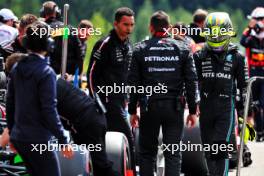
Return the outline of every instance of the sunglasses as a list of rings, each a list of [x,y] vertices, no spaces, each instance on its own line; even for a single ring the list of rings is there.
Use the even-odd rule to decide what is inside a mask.
[[[258,17],[253,19],[256,19],[254,20],[260,21],[264,20],[264,17]]]

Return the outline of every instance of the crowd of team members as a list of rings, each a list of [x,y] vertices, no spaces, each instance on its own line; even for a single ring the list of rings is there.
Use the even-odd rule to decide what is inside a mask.
[[[0,9],[0,52],[6,63],[6,74],[8,75],[7,112],[8,130],[4,131],[10,135],[10,146],[19,152],[24,160],[28,170],[33,175],[60,175],[56,153],[47,150],[44,155],[31,151],[31,144],[38,143],[47,143],[53,135],[57,137],[60,143],[68,143],[62,129],[66,128],[71,131],[74,142],[78,144],[100,144],[104,146],[105,131],[116,131],[124,133],[128,140],[133,172],[136,176],[135,163],[135,153],[134,137],[131,131],[131,127],[139,127],[139,164],[141,176],[154,176],[159,131],[162,126],[163,144],[179,144],[183,136],[185,102],[187,102],[189,110],[186,123],[192,128],[195,124],[199,116],[202,143],[214,145],[228,145],[234,127],[236,114],[241,115],[244,109],[244,98],[247,76],[264,76],[264,8],[260,7],[255,9],[249,17],[250,21],[248,27],[243,34],[241,43],[246,49],[246,59],[234,44],[230,42],[235,35],[232,23],[227,13],[221,12],[208,13],[204,10],[198,9],[193,16],[193,22],[188,26],[179,21],[171,27],[169,16],[164,11],[156,11],[150,18],[149,30],[151,35],[150,39],[144,40],[132,46],[129,37],[135,27],[134,12],[125,6],[116,10],[112,29],[109,34],[98,41],[92,51],[87,76],[90,95],[88,96],[80,90],[61,78],[56,80],[56,74],[60,74],[61,70],[63,32],[57,32],[65,26],[61,21],[60,10],[56,3],[49,1],[44,3],[40,11],[40,18],[32,14],[24,14],[19,21],[10,9]],[[94,26],[87,20],[82,20],[78,26],[79,34],[75,35],[69,35],[69,41],[66,70],[68,75],[83,75],[83,61],[85,56],[89,35],[89,30]],[[253,98],[254,106],[252,114],[256,122],[257,141],[264,141],[264,82],[258,81],[253,87]],[[99,86],[112,86],[116,85],[143,86],[156,86],[160,84],[165,85],[167,89],[166,94],[155,94],[148,96],[143,93],[132,92],[129,96],[125,93],[108,93],[98,92]],[[216,154],[204,153],[208,169],[208,176],[228,175],[228,151],[221,151]],[[98,152],[91,152],[95,176],[113,176],[118,174],[112,169],[112,164],[108,161],[104,147]],[[181,161],[181,151],[171,153],[165,150],[165,176],[180,175]],[[39,34],[44,29],[59,29],[54,33],[41,35],[34,35],[35,31]],[[63,151],[64,157],[72,157],[73,152],[70,146]],[[169,60],[147,60],[151,57],[171,57],[176,58]],[[188,28],[199,33],[189,35],[181,31]],[[209,29],[214,32],[210,34],[203,33],[204,29]],[[166,33],[172,29],[178,33]],[[6,144],[8,140],[2,141],[2,145]],[[87,33],[80,32],[86,28]],[[70,32],[74,28],[69,26]],[[136,112],[140,107],[140,114]],[[227,32],[221,33],[224,28]],[[129,112],[130,123],[127,117]],[[255,121],[251,120],[252,126]]]

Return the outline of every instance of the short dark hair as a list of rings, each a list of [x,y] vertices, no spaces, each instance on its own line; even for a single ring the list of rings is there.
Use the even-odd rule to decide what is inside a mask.
[[[26,54],[22,53],[14,53],[12,54],[6,58],[5,67],[7,73],[8,71],[8,74],[11,70],[14,64],[22,59],[26,56],[27,56]]]
[[[93,28],[93,25],[91,21],[87,20],[84,19],[83,21],[82,19],[78,26],[80,28]]]
[[[178,29],[178,30],[181,29],[187,29],[186,23],[185,25],[183,22],[176,22],[173,26],[173,28]]]
[[[150,20],[150,24],[154,29],[157,32],[164,32],[164,28],[168,28],[170,24],[170,19],[167,13],[163,11],[158,11],[154,13],[153,13]]]
[[[43,9],[44,13],[46,16],[54,14],[56,11],[57,4],[55,2],[51,1],[47,1],[43,3]]]
[[[25,48],[34,52],[36,52],[47,51],[48,47],[49,29],[48,25],[45,22],[37,21],[31,24],[26,28],[26,32],[24,37],[22,41],[23,45]],[[44,29],[46,31],[43,35],[42,33]]]
[[[34,15],[32,14],[26,14],[22,16],[19,24],[19,27],[24,29],[25,28],[29,25],[33,23],[39,19]]]
[[[127,7],[120,7],[122,8],[118,8],[115,13],[115,21],[119,22],[123,16],[134,16],[134,14],[133,10]]]
[[[194,12],[193,17],[193,22],[198,23],[204,22],[208,13],[206,10],[200,9],[198,9]]]

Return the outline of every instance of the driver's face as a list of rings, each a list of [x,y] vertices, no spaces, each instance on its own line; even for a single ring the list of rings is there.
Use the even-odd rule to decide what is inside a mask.
[[[114,24],[116,31],[119,35],[120,36],[122,36],[122,38],[126,38],[133,32],[134,26],[134,17],[132,16],[124,16],[119,20],[121,21],[115,21]]]

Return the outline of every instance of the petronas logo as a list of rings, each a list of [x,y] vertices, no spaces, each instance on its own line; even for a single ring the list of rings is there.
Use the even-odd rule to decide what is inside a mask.
[[[226,57],[226,59],[228,62],[232,62],[232,55],[230,54],[229,53]]]

